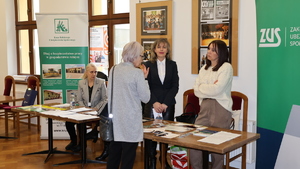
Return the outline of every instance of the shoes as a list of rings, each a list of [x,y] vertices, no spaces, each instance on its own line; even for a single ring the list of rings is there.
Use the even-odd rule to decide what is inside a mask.
[[[76,152],[80,152],[81,150],[81,145],[80,144],[75,146],[71,149],[71,151]]]
[[[72,142],[70,142],[65,148],[66,150],[70,150],[74,148],[77,144]]]
[[[104,141],[104,149],[101,155],[100,156],[95,158],[95,159],[99,161],[103,161],[108,157],[109,153],[109,146],[110,142],[108,142]]]
[[[98,131],[96,130],[92,130],[92,131],[86,134],[86,140],[88,140],[92,139],[94,143],[96,143],[98,139]]]

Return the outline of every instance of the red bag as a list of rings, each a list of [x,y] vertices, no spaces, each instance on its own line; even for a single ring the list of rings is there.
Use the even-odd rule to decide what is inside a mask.
[[[173,146],[170,148],[171,152],[171,161],[173,168],[174,169],[188,169],[188,162],[187,149],[182,147],[177,146]]]

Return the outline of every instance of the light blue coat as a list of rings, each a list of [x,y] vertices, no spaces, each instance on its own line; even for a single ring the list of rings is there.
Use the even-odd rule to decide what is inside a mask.
[[[112,99],[113,128],[114,134],[114,141],[131,142],[139,142],[143,140],[142,108],[141,102],[147,103],[150,98],[150,93],[149,86],[147,80],[145,80],[144,75],[141,69],[135,67],[131,62],[125,62],[119,64],[115,66],[114,74],[112,76],[112,69],[111,69],[108,82],[108,110],[110,113],[110,103]],[[111,95],[112,83],[113,79],[113,98]]]

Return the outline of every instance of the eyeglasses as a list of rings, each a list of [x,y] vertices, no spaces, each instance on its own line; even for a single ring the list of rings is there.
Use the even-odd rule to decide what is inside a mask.
[[[97,73],[97,71],[90,71],[91,74],[95,73],[96,75]]]

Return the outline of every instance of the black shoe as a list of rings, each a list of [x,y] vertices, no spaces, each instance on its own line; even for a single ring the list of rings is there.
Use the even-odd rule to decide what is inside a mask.
[[[92,139],[94,143],[96,143],[98,139],[98,131],[96,130],[97,131],[92,130],[92,131],[86,134],[86,140],[88,140]]]
[[[76,152],[77,152],[81,151],[81,145],[77,145],[71,149],[71,151]]]
[[[108,142],[104,141],[104,149],[101,155],[100,156],[95,158],[95,159],[99,161],[103,161],[108,157],[109,153],[109,148],[110,142]]]
[[[70,142],[65,148],[66,150],[70,150],[74,148],[77,144],[72,142]]]
[[[104,161],[108,156],[108,152],[103,152],[100,156],[95,158],[95,160],[100,161]]]

